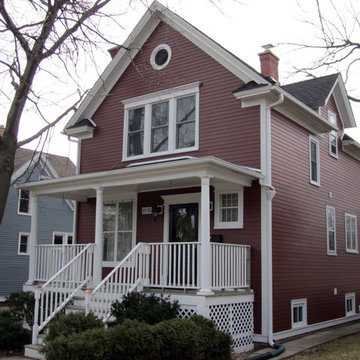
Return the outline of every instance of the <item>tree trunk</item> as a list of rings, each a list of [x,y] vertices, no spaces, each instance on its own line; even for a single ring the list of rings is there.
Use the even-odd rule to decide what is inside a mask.
[[[0,225],[3,218],[4,213],[12,176],[14,168],[14,162],[17,145],[16,137],[5,133],[3,136],[0,136]]]

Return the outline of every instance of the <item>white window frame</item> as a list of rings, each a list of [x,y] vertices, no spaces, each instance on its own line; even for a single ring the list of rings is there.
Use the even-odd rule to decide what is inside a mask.
[[[309,171],[310,183],[317,186],[320,186],[320,144],[318,140],[311,136],[309,138]],[[316,162],[317,174],[317,178],[316,180],[312,179],[312,162],[311,149],[311,145],[312,143],[316,144]]]
[[[327,254],[330,255],[337,255],[336,236],[336,212],[334,207],[327,205],[326,208],[326,219],[327,239]],[[331,212],[333,216],[333,219],[334,229],[330,229],[329,223],[328,220],[328,213]],[[330,249],[330,245],[329,247],[330,242],[330,238],[329,233],[332,232],[334,233],[334,249]]]
[[[124,161],[155,157],[177,153],[195,151],[199,149],[199,89],[200,83],[196,82],[190,84],[133,98],[122,101],[124,105],[124,121],[123,144],[123,151],[122,160]],[[195,95],[195,141],[194,146],[180,149],[176,149],[176,100],[185,97],[192,96]],[[157,103],[163,102],[165,101],[169,101],[169,117],[168,140],[168,150],[160,152],[151,153],[151,105]],[[144,118],[144,146],[143,154],[132,156],[128,156],[128,118],[129,110],[135,109],[143,106],[145,111]]]
[[[346,248],[346,252],[351,253],[358,253],[358,245],[357,226],[357,216],[349,213],[345,213],[345,236]],[[348,236],[351,236],[351,233],[349,234],[347,226],[346,227],[347,222],[347,218],[349,218],[352,220],[350,221],[355,221],[355,240],[356,240],[355,244],[355,248],[349,247],[348,246]]]
[[[150,57],[150,62],[153,69],[158,71],[163,69],[168,65],[170,61],[172,56],[172,52],[170,46],[166,44],[159,44],[152,52],[152,53]],[[160,50],[166,50],[168,54],[168,57],[165,63],[161,65],[156,64],[156,63],[155,59],[157,54]]]
[[[334,130],[329,133],[329,154],[333,157],[337,159],[338,159],[338,143],[337,134],[335,130]],[[332,142],[334,138],[335,140],[335,147],[336,149],[334,153],[332,150]]]
[[[25,255],[29,255],[30,236],[32,234],[24,232],[20,232],[18,238],[18,255],[22,255],[21,256]],[[25,252],[21,252],[20,250],[21,242],[21,238],[22,236],[26,236],[27,238],[27,242],[26,247],[27,245],[27,251]]]
[[[30,191],[28,190],[19,189],[18,198],[18,212],[16,212],[20,215],[24,215],[31,216],[31,204]],[[27,191],[29,193],[28,204],[28,212],[24,212],[20,211],[21,196],[21,195],[23,191]]]
[[[307,326],[307,299],[296,299],[291,301],[291,315],[292,329],[302,328],[303,327]],[[294,309],[296,308],[301,308],[302,310],[302,321],[299,321],[295,322],[294,315]]]
[[[133,203],[132,222],[132,248],[134,248],[136,244],[136,240],[137,208],[137,198],[135,194],[134,194],[123,197],[121,195],[120,197],[108,196],[104,196],[104,200],[103,204],[116,204],[122,202],[131,202]],[[105,267],[114,267],[118,265],[120,261],[108,261],[103,259],[103,254],[101,254],[102,258],[102,266]],[[128,263],[128,267],[129,266],[133,264]],[[115,248],[114,252],[117,249]]]
[[[355,293],[349,293],[345,294],[345,315],[347,316],[351,316],[356,314],[356,306]],[[348,305],[347,307],[348,301],[352,302],[351,303],[352,309],[351,311],[348,311]]]
[[[236,229],[243,228],[243,220],[244,204],[243,187],[236,187],[236,188],[224,186],[215,186],[215,201],[214,224],[214,229]],[[238,217],[237,221],[230,222],[222,221],[220,220],[221,212],[221,196],[228,194],[234,194],[235,192],[238,196]]]
[[[52,237],[52,244],[55,245],[55,241],[55,236],[62,236],[63,238],[63,243],[61,245],[69,245],[74,244],[74,240],[73,233],[70,232],[54,231]],[[72,243],[70,244],[68,244],[68,239],[71,235],[72,239]],[[60,245],[60,244],[56,244],[56,245]]]
[[[336,112],[331,111],[333,110],[328,110],[328,121],[332,124],[336,126],[337,126],[337,117],[335,113]]]

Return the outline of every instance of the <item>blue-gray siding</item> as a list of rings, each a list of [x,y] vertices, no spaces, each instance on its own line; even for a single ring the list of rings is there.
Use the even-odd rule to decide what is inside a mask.
[[[29,255],[18,255],[18,251],[19,233],[30,233],[31,229],[31,216],[27,215],[20,215],[17,213],[18,203],[18,190],[11,186],[3,219],[0,225],[0,299],[8,295],[12,292],[20,291],[28,278]],[[41,197],[39,203],[39,233],[38,244],[52,244],[53,231],[66,232],[73,232],[73,212],[65,200],[55,198]],[[39,172],[36,168],[30,178],[33,181],[39,179]],[[24,177],[21,177],[18,182],[24,181]]]

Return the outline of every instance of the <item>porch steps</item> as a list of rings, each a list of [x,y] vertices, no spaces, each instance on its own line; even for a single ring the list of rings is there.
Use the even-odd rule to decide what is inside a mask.
[[[72,303],[65,307],[65,314],[67,314],[79,312],[85,312],[85,296],[80,295],[77,295],[72,299]]]

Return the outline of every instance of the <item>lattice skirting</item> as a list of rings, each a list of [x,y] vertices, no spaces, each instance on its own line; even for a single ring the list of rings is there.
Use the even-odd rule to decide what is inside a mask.
[[[206,317],[213,320],[219,330],[231,334],[233,341],[233,349],[236,353],[249,351],[253,349],[253,294],[247,294],[245,295],[235,295],[223,296],[225,295],[212,296],[170,296],[179,301],[180,309],[178,316],[181,318],[188,318],[195,313]]]

